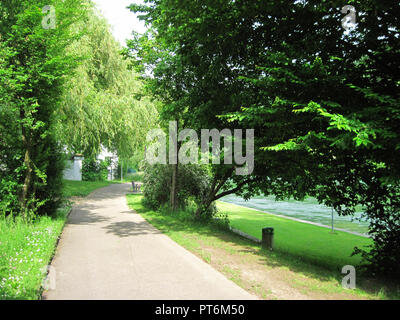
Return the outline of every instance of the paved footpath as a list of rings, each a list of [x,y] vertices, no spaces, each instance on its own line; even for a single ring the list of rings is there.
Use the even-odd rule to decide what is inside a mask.
[[[50,271],[50,283],[53,288],[43,293],[43,299],[117,299],[170,300],[191,299],[207,300],[224,299],[228,300],[245,299],[255,299],[255,297],[236,285],[206,263],[173,241],[144,220],[141,216],[128,208],[125,196],[129,191],[129,184],[115,184],[94,192],[82,202],[74,206],[60,240]]]

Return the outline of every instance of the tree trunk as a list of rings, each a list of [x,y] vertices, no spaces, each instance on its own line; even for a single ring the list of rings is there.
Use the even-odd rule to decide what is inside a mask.
[[[207,210],[210,206],[214,200],[209,200],[205,201],[200,207],[198,207],[195,213],[196,218],[199,218],[203,212]]]
[[[29,136],[28,130],[22,125],[22,138],[23,144],[25,149],[24,164],[26,168],[25,172],[24,183],[20,196],[19,200],[21,209],[22,217],[25,218],[27,217],[28,211],[27,213],[28,208],[27,204],[29,192],[31,188],[32,182],[32,173],[33,171],[31,155],[32,157],[32,151],[31,140]]]
[[[216,180],[213,181],[213,184],[209,194],[207,198],[203,203],[196,211],[195,215],[198,219],[202,213],[203,212],[207,210],[213,202],[227,195],[235,193],[240,190],[243,186],[251,182],[251,179],[247,180],[245,180],[240,183],[234,188],[230,190],[225,191],[218,194],[218,193],[221,189],[229,177],[229,172],[228,174],[224,176],[218,184]]]
[[[171,187],[170,200],[170,206],[173,211],[175,211],[177,207],[177,186],[178,168],[178,164],[173,164],[172,179]]]
[[[176,210],[178,205],[177,201],[178,183],[178,169],[179,161],[178,156],[179,152],[180,144],[177,138],[178,138],[178,122],[175,129],[174,127],[172,132],[170,130],[170,136],[171,134],[174,136],[170,137],[170,148],[173,148],[174,142],[176,150],[173,150],[177,153],[173,156],[176,157],[175,161],[176,163],[171,164],[172,166],[172,179],[171,183],[170,202],[170,206],[172,211]]]
[[[214,200],[215,196],[219,189],[219,186],[217,186],[217,179],[215,178],[212,184],[210,192],[206,199],[200,207],[198,207],[195,213],[195,215],[198,219],[202,213],[203,212],[208,209],[211,204]]]

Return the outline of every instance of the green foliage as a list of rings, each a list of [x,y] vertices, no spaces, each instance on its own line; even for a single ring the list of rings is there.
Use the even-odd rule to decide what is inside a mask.
[[[119,158],[118,167],[116,171],[116,177],[121,180],[121,167],[122,165],[123,172],[123,176],[124,180],[128,181],[132,181],[133,174],[139,171],[141,167],[141,163],[143,162],[144,158],[144,147],[143,150],[135,150],[133,154],[128,158]],[[143,181],[141,180],[134,180],[137,181]]]
[[[4,214],[10,214],[15,213],[16,215],[19,211],[18,203],[18,199],[19,187],[18,182],[15,181],[13,176],[9,175],[11,176],[6,177],[2,177],[0,184],[0,200],[1,198],[0,207],[0,212]]]
[[[361,253],[373,274],[397,279],[400,271],[399,255],[392,249],[398,245],[400,237],[400,209],[397,188],[399,179],[398,154],[399,137],[398,116],[399,96],[398,84],[399,74],[394,69],[386,70],[381,59],[388,61],[393,65],[399,65],[394,55],[400,52],[399,41],[395,39],[399,34],[395,24],[396,16],[383,14],[399,3],[381,4],[375,1],[365,4],[357,3],[359,11],[364,11],[367,15],[361,19],[357,32],[337,38],[337,47],[326,41],[318,41],[321,34],[333,34],[335,29],[334,20],[316,28],[309,35],[303,50],[299,51],[303,39],[288,36],[300,26],[304,29],[307,23],[299,17],[288,15],[297,25],[284,25],[277,27],[288,34],[282,37],[264,57],[268,67],[259,69],[266,73],[245,80],[251,90],[260,94],[248,102],[249,107],[224,116],[229,120],[244,125],[256,125],[264,145],[261,149],[267,152],[277,152],[277,157],[287,154],[295,164],[304,170],[304,174],[298,171],[300,183],[293,183],[293,177],[285,176],[287,185],[278,186],[280,193],[290,196],[307,186],[306,193],[315,195],[322,202],[333,207],[341,214],[353,214],[356,205],[362,205],[370,223],[369,234],[375,239],[371,250],[356,250],[355,253]],[[299,9],[307,12],[317,20],[319,9],[305,4]],[[381,30],[376,30],[376,19],[381,19]],[[280,136],[269,133],[273,128]],[[312,46],[317,42],[321,45],[317,48]],[[277,122],[277,119],[285,119],[284,123]],[[319,8],[325,8],[322,2]],[[265,192],[268,188],[260,187]]]
[[[106,181],[108,177],[108,168],[111,162],[104,160],[89,159],[91,158],[88,159],[84,159],[82,165],[82,180],[85,181]]]
[[[399,213],[400,203],[400,184],[398,183],[389,185],[378,180],[374,179],[364,191],[361,201],[366,209],[364,215],[370,221],[369,234],[373,237],[374,242],[368,250],[361,248],[356,248],[354,254],[361,254],[364,260],[363,269],[377,277],[385,276],[390,279],[400,279],[400,269],[399,265],[400,257],[400,253],[398,249],[400,245],[400,217]],[[394,280],[398,285],[400,281]]]
[[[201,166],[187,164],[189,165],[179,165],[177,183],[179,187],[177,194],[177,201],[179,209],[184,209],[193,205],[197,207],[201,206],[209,192],[210,186],[210,178],[206,169]],[[151,209],[158,209],[169,204],[170,200],[172,173],[172,166],[168,165],[157,164],[152,166],[147,165],[144,170],[143,180],[144,186],[143,185],[144,204]],[[206,219],[212,216],[215,212],[215,206],[210,206],[203,216]]]
[[[341,25],[341,7],[349,3],[326,1],[289,1],[282,5],[282,1],[251,1],[209,0],[198,2],[160,0],[146,1],[146,5],[132,5],[131,10],[139,13],[152,28],[142,37],[137,36],[131,41],[129,54],[140,61],[137,70],[153,70],[153,77],[148,80],[148,86],[165,104],[161,113],[164,119],[178,118],[185,126],[198,130],[205,128],[254,128],[256,133],[255,142],[255,166],[253,178],[233,176],[225,166],[212,166],[215,185],[227,190],[229,185],[237,185],[231,190],[245,197],[260,193],[275,195],[279,198],[292,197],[300,199],[307,195],[314,196],[321,202],[333,207],[341,214],[352,214],[357,205],[363,205],[371,221],[370,233],[375,241],[376,250],[369,251],[374,257],[375,269],[390,277],[398,274],[400,262],[390,249],[398,245],[400,211],[393,188],[400,181],[399,152],[399,58],[400,49],[398,22],[399,3],[395,1],[351,1],[359,14],[356,30],[345,33]],[[376,259],[379,251],[382,258]]]
[[[138,172],[134,173],[129,173],[128,172],[127,177],[126,179],[130,181],[141,182],[143,182],[144,173],[142,172]]]
[[[38,218],[33,222],[28,223],[20,218],[12,219],[10,216],[8,219],[0,218],[0,300],[36,300],[40,299],[43,281],[47,272],[46,268],[50,262],[54,253],[54,249],[66,220],[66,216],[68,212],[68,208],[59,211],[54,217],[43,216]]]
[[[49,3],[45,1],[23,0],[25,1],[1,1],[0,6],[0,136],[0,193],[7,200],[1,204],[5,214],[20,214],[26,218],[34,215],[55,212],[61,197],[60,185],[63,160],[61,154],[61,148],[55,137],[53,123],[55,112],[60,105],[60,100],[64,83],[76,65],[76,56],[66,53],[65,48],[79,36],[70,26],[84,19],[87,8],[86,1],[72,0],[67,3],[61,0],[53,1],[58,23],[54,29],[43,29],[42,22],[45,15],[41,10]]]
[[[57,210],[63,202],[62,191],[63,186],[62,182],[64,166],[65,165],[63,150],[59,143],[55,141],[52,136],[52,140],[46,139],[46,151],[37,156],[36,161],[41,164],[41,172],[44,172],[42,179],[36,184],[36,195],[37,199],[44,199],[43,203],[39,208],[39,213],[42,214],[51,215],[55,214]]]
[[[102,145],[125,159],[131,157],[137,149],[141,150],[148,130],[155,125],[157,118],[156,103],[143,94],[143,85],[134,72],[128,69],[128,62],[120,55],[121,48],[111,33],[109,25],[101,15],[93,10],[86,21],[82,21],[74,25],[75,29],[84,35],[67,47],[67,52],[80,58],[80,63],[73,77],[65,84],[61,107],[57,116],[57,133],[59,138],[68,148],[73,153],[82,153],[86,156],[95,156],[100,154]]]

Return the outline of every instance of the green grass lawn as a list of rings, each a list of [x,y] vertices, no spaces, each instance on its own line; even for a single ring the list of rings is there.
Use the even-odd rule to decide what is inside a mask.
[[[88,195],[93,191],[100,188],[105,187],[109,185],[114,183],[118,183],[119,182],[109,181],[71,181],[65,180],[63,181],[64,187],[63,193],[66,198],[75,197],[84,197]]]
[[[53,256],[58,239],[61,233],[66,220],[67,215],[71,207],[67,206],[58,210],[57,216],[53,217],[49,217],[45,216],[37,218],[34,222],[28,223],[18,219],[14,220],[7,218],[0,218],[0,300],[11,299],[26,299],[33,300],[40,299],[41,293],[42,282],[46,275],[46,268]],[[104,181],[90,182],[70,181],[64,181],[64,196],[68,198],[73,197],[84,197],[96,189],[110,185],[111,182]]]
[[[248,291],[257,295],[261,298],[274,299],[274,294],[271,294],[272,279],[276,280],[280,291],[280,283],[288,288],[289,296],[292,289],[303,293],[312,299],[387,299],[392,297],[392,293],[388,294],[383,284],[357,278],[357,290],[348,290],[341,287],[342,274],[340,269],[346,264],[358,264],[358,258],[349,258],[350,254],[354,245],[368,244],[370,240],[365,238],[345,233],[330,234],[328,229],[272,216],[245,208],[230,204],[218,203],[220,210],[229,212],[232,226],[256,237],[261,237],[261,228],[267,226],[274,227],[276,232],[276,248],[273,252],[263,249],[259,245],[241,237],[214,223],[206,223],[192,220],[189,213],[181,212],[172,213],[155,211],[145,208],[141,202],[142,195],[127,195],[128,205],[166,235],[211,265]]]
[[[261,230],[265,227],[274,227],[274,246],[275,250],[297,256],[303,259],[322,266],[328,268],[336,270],[341,268],[346,265],[352,265],[357,266],[360,262],[360,256],[350,256],[355,246],[362,248],[372,243],[371,239],[348,233],[339,231],[332,233],[330,229],[286,219],[262,212],[231,204],[218,202],[217,206],[219,210],[228,214],[231,226],[255,237],[261,239]]]

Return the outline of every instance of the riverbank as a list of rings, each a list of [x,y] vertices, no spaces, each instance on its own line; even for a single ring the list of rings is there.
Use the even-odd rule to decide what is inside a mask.
[[[234,204],[237,206],[250,210],[261,212],[278,217],[295,221],[308,224],[313,225],[331,230],[332,232],[339,231],[344,232],[363,237],[368,238],[369,238],[368,234],[356,232],[340,228],[333,228],[329,226],[324,225],[320,223],[308,221],[288,216],[281,215],[263,211],[258,210],[253,208],[249,208],[245,206]],[[223,201],[219,201],[217,202],[229,204],[231,203]]]
[[[261,233],[263,228],[268,227],[274,228],[274,246],[275,250],[279,251],[331,270],[341,270],[343,266],[348,265],[358,266],[360,262],[360,256],[351,256],[355,246],[364,248],[373,242],[367,238],[341,231],[336,231],[332,233],[330,229],[281,217],[252,209],[222,202],[217,202],[217,208],[228,216],[230,222],[230,226],[248,234],[256,238],[261,239]]]
[[[392,295],[387,293],[381,284],[357,278],[357,289],[353,290],[344,289],[341,284],[343,277],[340,269],[324,267],[320,264],[313,263],[299,255],[295,255],[277,249],[272,252],[264,250],[258,245],[233,233],[216,223],[204,223],[193,221],[189,212],[177,212],[173,213],[153,211],[144,207],[141,202],[142,195],[127,195],[128,205],[166,235],[208,263],[227,277],[251,293],[263,299],[385,299],[396,298]],[[236,214],[234,209],[241,211],[241,207],[232,205],[228,208],[229,216]],[[328,245],[332,245],[332,239],[338,239],[342,236],[333,235]],[[319,228],[323,233],[328,230],[314,226],[307,225],[307,227]],[[368,241],[369,239],[347,234],[344,236],[353,236]],[[298,228],[301,222],[289,221],[296,224]],[[313,242],[310,242],[308,248],[313,248]],[[243,212],[244,216],[249,212]]]
[[[310,222],[332,228],[332,223],[335,230],[345,230],[359,234],[367,235],[369,222],[364,219],[360,220],[362,212],[362,208],[358,207],[354,216],[340,216],[331,208],[318,203],[317,199],[309,197],[300,202],[292,199],[281,201],[275,201],[274,196],[257,196],[248,200],[247,200],[235,195],[228,195],[221,199],[221,201],[261,211],[267,213]]]

